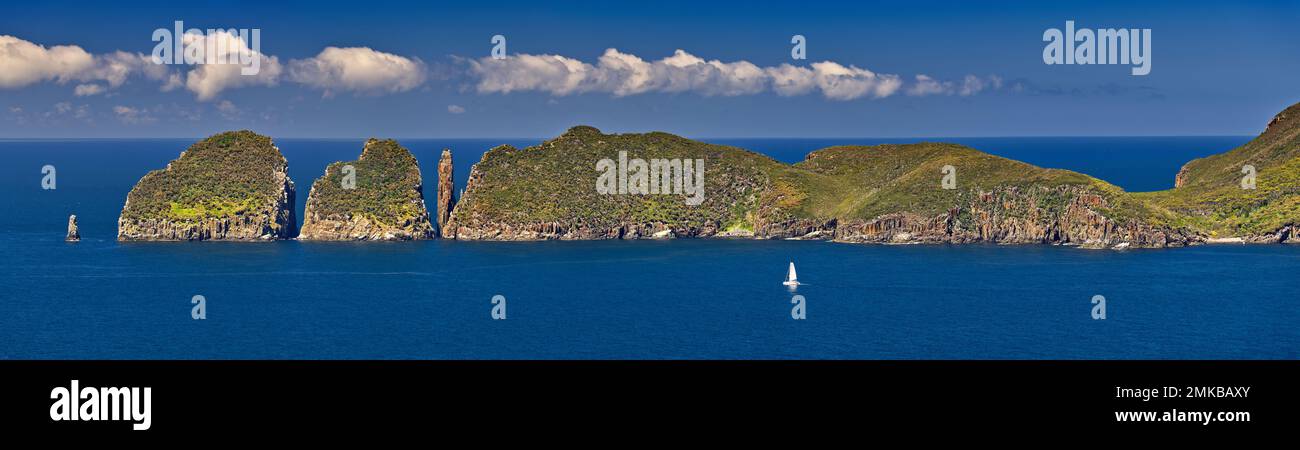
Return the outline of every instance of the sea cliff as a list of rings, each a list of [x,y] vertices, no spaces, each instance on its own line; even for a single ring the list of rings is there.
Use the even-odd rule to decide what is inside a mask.
[[[862,243],[1039,243],[1101,247],[1169,247],[1201,242],[1194,232],[1172,226],[1169,215],[1132,200],[1119,188],[1079,173],[1041,168],[989,155],[963,146],[930,143],[865,147],[836,147],[815,151],[799,164],[789,165],[737,148],[707,144],[664,133],[610,135],[589,127],[575,127],[557,138],[529,148],[498,147],[489,151],[471,171],[464,194],[451,215],[447,236],[465,240],[626,239],[656,239],[680,237],[738,237],[822,240]],[[634,158],[650,161],[703,160],[703,200],[697,205],[688,205],[686,194],[599,194],[597,161]],[[944,188],[944,167],[956,169],[954,185]],[[638,177],[634,171],[619,179]]]
[[[269,138],[245,130],[214,135],[193,145],[164,169],[148,172],[129,192],[118,222],[118,241],[192,241],[199,240],[264,241],[291,238],[296,235],[296,220],[294,212],[294,184],[287,174],[287,162]]]
[[[393,140],[368,140],[358,161],[332,163],[308,194],[302,240],[408,240],[441,237],[462,240],[547,240],[660,239],[699,237],[820,240],[854,243],[952,243],[1047,244],[1102,248],[1163,248],[1210,242],[1300,243],[1300,104],[1275,115],[1259,136],[1236,150],[1188,162],[1176,176],[1174,190],[1132,193],[1098,179],[1072,171],[1043,168],[947,143],[832,147],[814,151],[794,165],[743,149],[700,142],[666,133],[607,134],[588,126],[575,126],[556,138],[525,148],[502,145],[486,152],[470,171],[463,194],[454,198],[451,151],[445,149],[440,157],[436,217],[431,220],[423,196],[420,170],[413,155]],[[295,237],[293,182],[287,177],[286,162],[269,138],[245,131],[218,134],[195,144],[165,169],[148,173],[130,192],[119,223],[119,240],[269,240]]]
[[[415,157],[405,148],[393,140],[370,139],[364,145],[362,152],[358,160],[330,164],[323,175],[314,182],[306,204],[300,240],[337,241],[372,240],[408,240],[433,238],[434,234],[423,196],[421,174]]]

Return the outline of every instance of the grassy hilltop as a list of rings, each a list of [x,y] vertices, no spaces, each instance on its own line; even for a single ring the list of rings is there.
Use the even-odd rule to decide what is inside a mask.
[[[1072,171],[1043,168],[983,153],[960,145],[937,143],[833,147],[814,151],[798,164],[788,165],[742,149],[699,142],[664,133],[606,134],[587,126],[574,127],[555,139],[528,148],[499,147],[487,152],[473,170],[464,196],[452,215],[452,231],[458,238],[502,240],[635,238],[641,237],[730,235],[832,239],[857,242],[956,242],[1053,243],[1093,246],[1175,247],[1217,237],[1286,241],[1300,217],[1300,108],[1297,104],[1278,115],[1262,135],[1237,150],[1189,162],[1179,175],[1176,190],[1132,194],[1104,181]],[[602,195],[595,190],[597,160],[616,159],[622,150],[631,158],[705,159],[705,201],[699,206],[686,205],[682,195]],[[1257,190],[1240,189],[1241,167],[1249,163],[1258,170]],[[956,168],[956,189],[941,189],[945,165]]]
[[[706,236],[737,233],[768,237],[798,237],[813,233],[845,240],[883,240],[1043,242],[1121,239],[1138,229],[1166,227],[1175,220],[1169,213],[1134,199],[1117,187],[1080,173],[1042,168],[982,153],[959,145],[929,143],[864,147],[833,147],[813,152],[799,164],[787,165],[746,150],[694,141],[665,133],[607,135],[583,125],[539,145],[522,149],[504,146],[489,151],[475,168],[465,194],[453,215],[454,225],[470,233],[459,233],[468,239],[578,239],[638,237],[660,230],[672,230],[675,236]],[[596,160],[618,158],[618,151],[626,151],[629,158],[705,159],[705,200],[701,206],[689,206],[677,195],[600,195],[596,190]],[[1085,211],[1108,220],[1086,224],[1094,230],[1068,232],[1062,217],[1090,219],[1077,209],[1077,201],[1084,193],[1094,198]],[[945,164],[957,168],[957,190],[940,188]],[[877,226],[873,221],[900,214],[887,225]]]
[[[1232,151],[1194,160],[1186,164],[1179,173],[1175,189],[1157,192],[1137,194],[1137,197],[1177,212],[1183,216],[1183,223],[1212,237],[1242,237],[1259,239],[1291,227],[1300,226],[1300,103],[1288,108],[1273,118],[1261,135]],[[1252,165],[1257,171],[1255,189],[1242,189],[1241,182],[1246,175],[1241,171],[1245,165]]]

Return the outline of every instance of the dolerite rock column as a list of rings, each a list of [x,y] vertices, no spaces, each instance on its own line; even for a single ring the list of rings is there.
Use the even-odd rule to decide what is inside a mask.
[[[67,230],[67,234],[65,240],[68,242],[79,242],[81,238],[79,232],[78,224],[76,215],[70,215],[68,221]]]
[[[452,154],[450,149],[443,149],[438,167],[437,219],[439,231],[444,238],[454,237],[450,231],[446,229],[454,203],[453,195],[454,184]]]

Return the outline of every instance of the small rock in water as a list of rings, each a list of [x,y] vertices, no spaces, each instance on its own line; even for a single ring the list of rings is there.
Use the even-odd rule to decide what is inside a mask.
[[[77,222],[77,215],[70,215],[68,222],[66,240],[68,242],[76,242],[80,241],[80,237],[79,230]]]

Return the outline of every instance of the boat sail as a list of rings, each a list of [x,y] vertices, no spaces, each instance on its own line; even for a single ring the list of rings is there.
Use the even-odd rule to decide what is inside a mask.
[[[797,279],[797,275],[794,263],[790,261],[786,282],[785,280],[782,284],[786,286],[799,286],[800,284]]]

